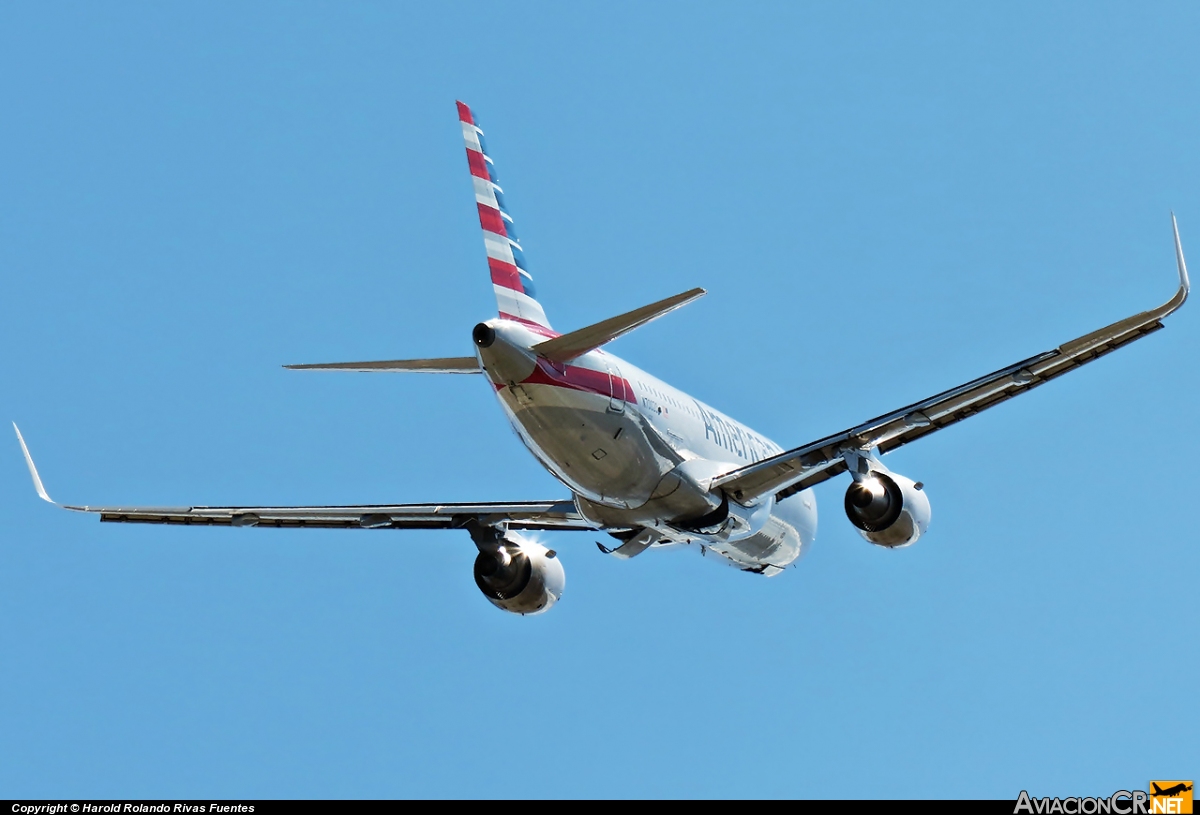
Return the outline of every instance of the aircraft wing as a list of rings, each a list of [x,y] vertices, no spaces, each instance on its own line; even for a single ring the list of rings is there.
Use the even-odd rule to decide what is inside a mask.
[[[719,476],[710,483],[741,503],[752,504],[773,493],[779,500],[846,471],[845,452],[873,449],[885,453],[974,415],[1081,366],[1163,327],[1161,320],[1179,308],[1189,295],[1189,280],[1175,220],[1172,216],[1180,288],[1170,300],[1154,309],[1140,313],[942,393],[875,418],[851,428]]]
[[[229,507],[190,506],[181,507],[83,506],[58,504],[48,495],[21,433],[13,424],[37,493],[44,500],[68,510],[98,514],[102,522],[149,523],[187,525],[388,529],[442,529],[463,528],[472,521],[491,526],[502,525],[513,530],[587,530],[594,529],[577,512],[573,501],[368,505],[326,506],[251,506]]]
[[[246,526],[293,528],[442,529],[462,528],[471,519],[489,525],[502,524],[512,530],[576,530],[593,529],[578,515],[572,500],[522,503],[479,503],[269,507],[204,507],[63,506],[67,509],[98,514],[102,522],[147,523],[190,525]]]

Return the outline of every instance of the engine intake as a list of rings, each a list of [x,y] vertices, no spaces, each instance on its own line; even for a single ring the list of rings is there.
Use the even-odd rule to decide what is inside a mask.
[[[915,543],[928,527],[931,515],[930,503],[921,486],[903,476],[874,469],[869,475],[851,484],[846,493],[844,503],[847,518],[858,528],[865,539],[874,544],[891,548],[903,547]]]
[[[502,610],[523,615],[543,614],[560,599],[565,585],[565,572],[554,551],[531,541],[504,538],[493,547],[481,548],[475,561],[473,571],[476,584],[487,599]]]

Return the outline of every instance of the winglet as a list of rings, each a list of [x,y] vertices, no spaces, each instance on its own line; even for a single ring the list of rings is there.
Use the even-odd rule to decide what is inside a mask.
[[[1175,308],[1178,308],[1187,298],[1190,289],[1190,285],[1183,252],[1181,245],[1176,219],[1173,211],[1171,214],[1173,228],[1178,271],[1180,280],[1180,288],[1178,293],[1179,301]]]
[[[35,465],[25,442],[20,431],[15,422],[13,422],[13,426],[20,444],[38,496],[45,501],[57,505],[55,501],[50,497],[45,489]]]

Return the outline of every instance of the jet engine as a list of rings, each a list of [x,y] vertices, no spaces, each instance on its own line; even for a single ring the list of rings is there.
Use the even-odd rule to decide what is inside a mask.
[[[926,531],[931,517],[930,504],[921,484],[894,473],[874,469],[866,475],[855,480],[847,490],[844,503],[846,514],[867,541],[884,547],[895,548],[911,545]]]
[[[475,561],[473,571],[476,584],[487,599],[502,610],[523,615],[543,614],[560,599],[565,585],[565,572],[556,552],[534,542],[507,537],[499,540],[494,546],[482,547]]]

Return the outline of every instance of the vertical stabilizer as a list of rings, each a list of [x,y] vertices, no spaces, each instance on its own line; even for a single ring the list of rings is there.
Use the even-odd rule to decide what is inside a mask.
[[[549,328],[549,323],[542,307],[535,298],[532,278],[528,271],[519,240],[504,202],[503,189],[499,186],[494,164],[486,149],[482,131],[470,108],[461,101],[457,104],[484,240],[490,273],[500,316]]]

